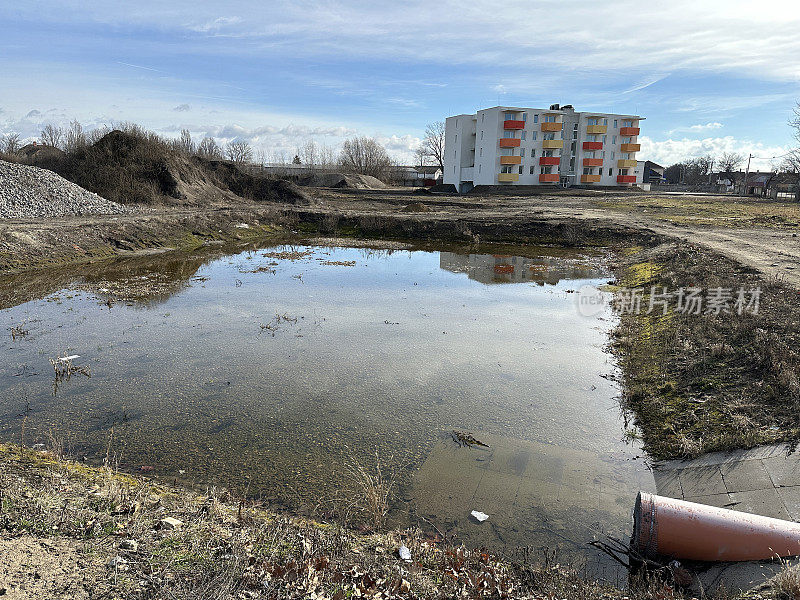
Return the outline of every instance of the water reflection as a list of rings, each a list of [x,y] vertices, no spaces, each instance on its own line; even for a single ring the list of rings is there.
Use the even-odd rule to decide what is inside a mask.
[[[585,283],[603,281],[596,258],[503,249],[385,252],[354,248],[324,248],[298,245],[249,250],[222,256],[207,253],[143,258],[93,268],[49,295],[0,311],[1,330],[24,322],[30,334],[21,339],[3,338],[0,347],[7,359],[0,366],[0,438],[20,440],[23,413],[27,408],[26,442],[45,442],[52,431],[79,457],[102,461],[113,429],[113,455],[123,469],[204,484],[215,481],[282,505],[336,514],[350,493],[343,467],[353,457],[368,466],[377,452],[399,476],[399,498],[393,517],[399,524],[432,522],[474,544],[544,545],[560,539],[580,549],[587,536],[624,527],[634,491],[652,481],[635,449],[624,445],[615,385],[606,377],[615,367],[603,350],[611,315],[579,316],[567,291]],[[64,381],[53,398],[50,358],[67,354],[91,368],[91,376]],[[454,447],[449,434],[453,429],[469,431],[492,447],[480,453]],[[474,528],[464,510],[478,500],[490,519],[485,527]],[[502,274],[548,285],[483,285],[495,281],[499,264]]]
[[[501,254],[460,254],[452,252],[440,252],[440,268],[457,273],[466,273],[470,279],[487,284],[535,282],[540,285],[554,285],[563,279],[586,279],[602,276],[603,271],[596,265],[582,261],[562,257],[540,256],[534,258]]]

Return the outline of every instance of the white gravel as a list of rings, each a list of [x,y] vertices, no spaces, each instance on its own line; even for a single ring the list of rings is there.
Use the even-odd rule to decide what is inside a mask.
[[[85,215],[118,214],[130,212],[129,208],[92,193],[48,170],[36,167],[0,161],[0,219],[25,219],[58,217],[70,215]]]

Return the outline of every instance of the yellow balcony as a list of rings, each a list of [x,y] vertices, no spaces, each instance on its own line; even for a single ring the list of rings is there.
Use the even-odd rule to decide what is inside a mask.
[[[500,156],[500,164],[505,165],[516,165],[521,164],[521,156]]]
[[[498,176],[498,182],[517,182],[519,179],[519,175],[514,173],[499,173]]]
[[[621,151],[626,152],[636,152],[640,150],[641,146],[640,144],[636,143],[624,143],[622,144],[621,145]]]
[[[542,145],[543,149],[555,149],[563,147],[563,140],[543,140]]]
[[[581,176],[581,183],[593,183],[600,182],[602,176],[598,174],[585,174]]]
[[[634,168],[638,165],[636,160],[626,159],[621,159],[617,161],[617,166],[620,168]]]
[[[563,124],[559,122],[541,122],[541,131],[546,132],[556,132],[561,131]]]
[[[587,134],[606,134],[607,130],[607,125],[587,125]]]

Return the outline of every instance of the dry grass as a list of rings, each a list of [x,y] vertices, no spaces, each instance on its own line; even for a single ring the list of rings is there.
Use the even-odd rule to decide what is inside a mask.
[[[796,565],[790,565],[788,562],[784,561],[783,567],[780,573],[774,578],[772,582],[775,600],[800,600],[800,566]]]
[[[395,478],[394,473],[386,473],[388,465],[392,463],[392,457],[383,462],[377,450],[375,450],[375,466],[370,470],[359,463],[354,453],[350,453],[346,462],[345,471],[353,492],[351,503],[352,507],[356,508],[364,515],[376,532],[383,529],[395,489]]]

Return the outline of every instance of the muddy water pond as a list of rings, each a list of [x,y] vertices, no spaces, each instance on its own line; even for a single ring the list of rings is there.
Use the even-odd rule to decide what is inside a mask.
[[[6,308],[1,309],[0,438],[47,445],[58,439],[73,456],[99,463],[108,455],[121,469],[200,486],[217,483],[276,505],[327,515],[345,515],[356,493],[347,469],[357,462],[372,471],[378,456],[384,475],[397,481],[390,523],[411,524],[475,545],[551,547],[601,563],[585,544],[592,539],[625,532],[636,491],[654,487],[639,446],[629,440],[617,402],[613,358],[604,350],[615,317],[608,310],[587,318],[576,311],[574,290],[587,283],[600,285],[610,280],[601,256],[533,248],[463,248],[399,250],[319,246],[301,243],[223,254],[179,254],[120,260],[73,275],[47,278],[42,292],[21,294],[25,278],[0,281]],[[59,381],[49,360],[73,355],[72,364],[88,370]],[[464,447],[454,440],[453,430],[467,433],[487,446]],[[473,509],[490,515],[482,524],[469,515]]]

